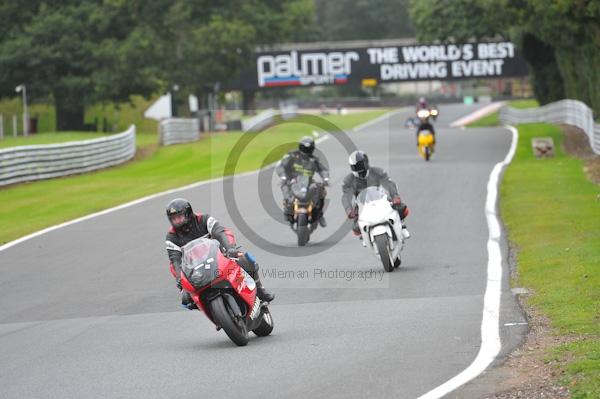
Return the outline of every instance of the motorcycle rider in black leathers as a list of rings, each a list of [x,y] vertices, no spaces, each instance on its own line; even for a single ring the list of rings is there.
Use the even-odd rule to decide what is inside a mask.
[[[359,237],[361,233],[358,224],[358,211],[353,200],[361,191],[370,186],[381,186],[388,192],[391,198],[393,208],[399,213],[403,226],[403,233],[406,239],[410,236],[404,225],[404,220],[408,215],[409,211],[407,206],[401,201],[396,184],[392,181],[384,170],[378,167],[371,167],[366,153],[359,150],[353,152],[349,158],[350,167],[352,172],[345,177],[343,181],[343,188],[342,203],[348,217],[354,220],[353,229],[353,233]]]
[[[417,142],[417,147],[418,145],[418,138],[421,131],[430,131],[433,136],[433,144],[435,145],[436,141],[436,137],[434,128],[432,124],[430,123],[428,118],[422,119],[420,117],[420,122],[416,132]]]
[[[415,113],[418,113],[419,110],[424,109],[429,109],[428,104],[425,98],[424,97],[420,97],[415,107]]]
[[[171,271],[176,280],[176,284],[182,295],[182,305],[190,309],[195,309],[196,305],[187,291],[182,290],[181,278],[182,249],[188,242],[201,237],[205,237],[218,240],[221,245],[221,249],[226,257],[236,258],[239,265],[254,278],[257,288],[257,295],[261,300],[269,302],[274,299],[274,295],[263,287],[259,277],[258,265],[251,254],[239,252],[236,246],[234,235],[231,231],[222,227],[215,218],[207,214],[194,213],[190,204],[187,200],[179,198],[173,200],[167,205],[166,213],[171,225],[166,237],[166,245]]]
[[[291,151],[282,158],[278,163],[276,167],[276,172],[281,180],[281,188],[283,196],[283,207],[286,218],[290,223],[294,223],[292,206],[293,202],[293,195],[290,186],[294,178],[296,178],[300,175],[308,176],[312,178],[315,173],[318,173],[323,181],[323,185],[319,185],[318,196],[319,200],[313,211],[313,219],[318,220],[321,227],[326,227],[326,222],[323,213],[324,203],[326,192],[324,187],[328,186],[329,178],[329,171],[318,158],[313,153],[315,149],[315,143],[312,137],[306,136],[300,140],[298,150]]]
[[[419,133],[424,130],[430,131],[433,136],[433,143],[435,146],[435,131],[433,126],[430,122],[430,110],[427,102],[424,97],[420,97],[417,103],[415,108],[415,112],[417,116],[418,124],[416,132],[417,144],[418,147],[418,141]],[[421,117],[418,112],[422,110],[428,111],[426,112],[427,117]]]

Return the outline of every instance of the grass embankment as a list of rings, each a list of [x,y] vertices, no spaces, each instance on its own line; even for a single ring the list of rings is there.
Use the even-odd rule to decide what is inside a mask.
[[[226,161],[231,149],[244,133],[221,133],[208,136],[197,142],[160,148],[145,158],[106,170],[77,176],[27,183],[0,189],[0,202],[2,206],[0,217],[0,243],[4,243],[40,229],[120,204],[146,195],[223,175]],[[258,134],[249,133],[257,136],[246,149],[240,157],[235,173],[257,169],[265,162],[274,161],[295,144],[300,137],[318,129],[297,119],[292,122],[283,124]],[[348,129],[383,114],[385,109],[341,116],[333,115],[322,118],[343,129]]]
[[[111,134],[96,132],[84,132],[68,131],[66,132],[55,132],[34,134],[26,137],[20,136],[15,138],[11,137],[5,137],[4,140],[0,140],[0,149],[18,146],[22,146],[42,144],[51,144],[68,142],[73,141],[87,140],[102,137],[108,136]],[[136,136],[136,143],[139,149],[154,144],[158,144],[159,139],[157,133],[138,133]]]
[[[10,136],[3,139],[5,140],[0,140],[0,149],[5,148],[19,146],[43,144],[50,144],[91,139],[105,136],[105,134],[93,132],[80,132],[71,131],[67,132],[63,132],[59,133],[55,132],[51,133],[45,133],[35,134],[25,137],[21,136],[15,137]]]
[[[549,318],[555,333],[573,338],[574,342],[555,347],[548,355],[549,360],[558,360],[565,368],[564,384],[570,387],[573,398],[600,398],[600,188],[585,177],[582,160],[566,155],[561,148],[562,134],[557,126],[545,124],[519,125],[519,143],[515,157],[505,174],[501,189],[501,206],[502,216],[511,243],[517,251],[517,265],[518,277],[514,284],[532,289],[533,293],[527,300],[529,304],[539,309]],[[553,137],[555,145],[555,158],[536,160],[531,151],[531,137]]]
[[[500,112],[496,111],[477,120],[467,125],[467,127],[480,127],[497,126],[501,124],[499,120],[499,113]],[[538,106],[538,102],[533,99],[526,99],[524,100],[514,100],[509,102],[508,106],[515,108],[533,108]]]

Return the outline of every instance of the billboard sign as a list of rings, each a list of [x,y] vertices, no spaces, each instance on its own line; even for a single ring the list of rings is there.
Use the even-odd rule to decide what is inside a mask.
[[[432,80],[448,80],[482,78],[519,77],[528,75],[525,60],[520,56],[511,42],[488,42],[482,43],[417,45],[392,46],[313,50],[302,50],[263,52],[255,54],[254,70],[244,74],[241,84],[244,89],[259,89],[263,88],[326,85],[360,84],[365,81],[381,83]]]

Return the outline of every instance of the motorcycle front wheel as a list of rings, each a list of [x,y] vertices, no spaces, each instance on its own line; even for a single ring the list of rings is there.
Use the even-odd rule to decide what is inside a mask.
[[[247,345],[249,339],[246,325],[244,320],[236,320],[236,318],[230,310],[226,306],[222,297],[218,295],[211,303],[211,308],[213,316],[229,337],[236,345],[241,346]]]
[[[305,246],[308,241],[309,241],[310,233],[308,225],[308,215],[304,213],[300,213],[297,218],[297,241],[299,246]]]
[[[390,257],[388,246],[388,241],[389,239],[387,234],[381,234],[374,237],[375,243],[376,244],[381,261],[386,272],[393,272],[394,268],[392,263]]]

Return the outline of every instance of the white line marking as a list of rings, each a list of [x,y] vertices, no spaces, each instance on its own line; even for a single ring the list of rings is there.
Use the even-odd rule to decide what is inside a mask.
[[[397,114],[407,110],[409,108],[407,107],[402,107],[402,108],[387,112],[380,116],[374,119],[370,120],[351,129],[350,132],[355,132],[366,128],[370,126],[378,123]]]
[[[504,326],[513,326],[524,325],[528,325],[528,323],[524,322],[516,322],[512,323],[504,323]]]
[[[9,242],[0,246],[0,251],[3,251],[21,243],[50,232],[84,221],[114,212],[123,209],[154,199],[163,196],[217,182],[232,178],[239,178],[257,173],[261,170],[270,168],[276,164],[276,161],[260,169],[230,176],[216,178],[195,183],[190,184],[182,187],[171,189],[150,195],[110,208],[46,228]],[[377,118],[362,124],[352,129],[353,132],[363,129],[388,117],[402,110],[394,110],[386,113]],[[323,142],[329,138],[329,133],[316,140],[317,143]]]
[[[504,101],[499,102],[495,102],[477,110],[472,113],[465,116],[451,123],[449,127],[460,127],[464,128],[464,126],[483,117],[496,111],[507,103]]]
[[[436,399],[442,397],[476,377],[486,369],[495,359],[501,348],[501,344],[499,332],[499,321],[502,273],[502,258],[500,244],[501,233],[500,222],[496,213],[499,177],[504,167],[510,163],[514,155],[518,141],[518,130],[510,125],[505,127],[512,132],[512,140],[510,148],[504,160],[496,164],[490,174],[487,186],[487,195],[485,205],[485,211],[489,233],[487,245],[488,252],[487,283],[484,298],[483,316],[481,327],[481,346],[476,358],[466,369],[448,381],[419,397],[419,399]]]

